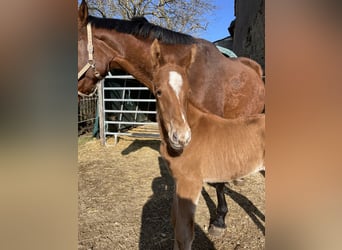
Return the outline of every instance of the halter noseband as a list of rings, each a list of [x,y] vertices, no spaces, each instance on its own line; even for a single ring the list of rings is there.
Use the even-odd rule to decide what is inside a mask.
[[[97,79],[99,80],[103,79],[102,78],[100,74],[96,69],[95,66],[95,62],[93,56],[94,49],[92,41],[91,24],[92,23],[88,23],[87,26],[87,36],[88,42],[87,46],[88,54],[88,61],[84,67],[78,72],[78,80],[86,73],[89,68],[91,68],[94,70],[94,74]],[[86,97],[94,95],[97,89],[96,86],[93,92],[89,94],[85,94],[79,91],[78,90],[78,95],[82,96],[82,97],[86,96]]]

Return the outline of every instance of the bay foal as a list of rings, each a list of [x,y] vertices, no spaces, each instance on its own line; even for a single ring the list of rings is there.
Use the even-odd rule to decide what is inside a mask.
[[[153,92],[157,99],[158,121],[162,140],[160,152],[167,163],[175,182],[175,191],[172,209],[172,221],[174,229],[174,250],[190,250],[194,236],[194,221],[195,209],[201,193],[203,182],[225,182],[246,176],[264,169],[265,139],[265,114],[254,115],[247,118],[225,119],[197,108],[195,103],[189,98],[191,94],[187,77],[187,73],[194,60],[196,52],[196,45],[192,46],[188,53],[183,58],[176,66],[172,57],[164,58],[157,39],[152,45],[151,52],[154,67],[153,82]]]

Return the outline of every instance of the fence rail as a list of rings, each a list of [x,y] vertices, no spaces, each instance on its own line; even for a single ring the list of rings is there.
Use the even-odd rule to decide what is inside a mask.
[[[97,99],[98,99],[97,95],[95,95],[91,97],[81,97],[79,98],[78,107],[78,133],[79,135],[92,131],[95,123],[96,117]]]
[[[106,139],[107,135],[113,135],[116,143],[117,143],[118,137],[124,135],[128,136],[141,137],[139,136],[148,137],[159,138],[159,133],[157,128],[155,103],[156,101],[152,94],[147,87],[141,86],[136,86],[140,84],[133,76],[127,75],[110,75],[98,83],[98,88],[99,98],[98,105],[101,143],[106,146]],[[156,127],[153,129],[147,128],[145,132],[141,128],[138,133],[137,133],[130,129],[140,126],[142,127],[151,125]]]

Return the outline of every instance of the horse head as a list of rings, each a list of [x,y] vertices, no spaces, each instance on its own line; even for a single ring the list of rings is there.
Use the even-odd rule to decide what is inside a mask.
[[[109,66],[111,59],[104,46],[100,46],[101,42],[95,35],[94,29],[88,21],[88,7],[84,0],[83,0],[79,7],[78,14],[78,91],[79,95],[88,95],[94,92],[96,88],[96,83],[100,80],[105,77],[109,69]]]
[[[151,47],[151,56],[153,68],[153,92],[157,100],[159,120],[160,124],[164,130],[169,143],[172,148],[178,151],[183,149],[191,141],[191,131],[186,117],[188,95],[190,94],[190,87],[188,81],[188,70],[193,62],[196,54],[196,45],[189,45],[188,53],[185,54],[180,58],[172,56],[172,53],[167,53],[167,56],[163,53],[168,49],[166,45],[160,46],[157,39],[155,39]]]

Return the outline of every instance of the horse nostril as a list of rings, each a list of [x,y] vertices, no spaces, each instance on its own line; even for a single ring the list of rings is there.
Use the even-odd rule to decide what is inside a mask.
[[[185,145],[189,144],[189,143],[191,139],[191,137],[188,137],[186,140]]]
[[[178,140],[178,136],[176,132],[175,131],[172,135],[172,139],[173,141],[177,141]]]

